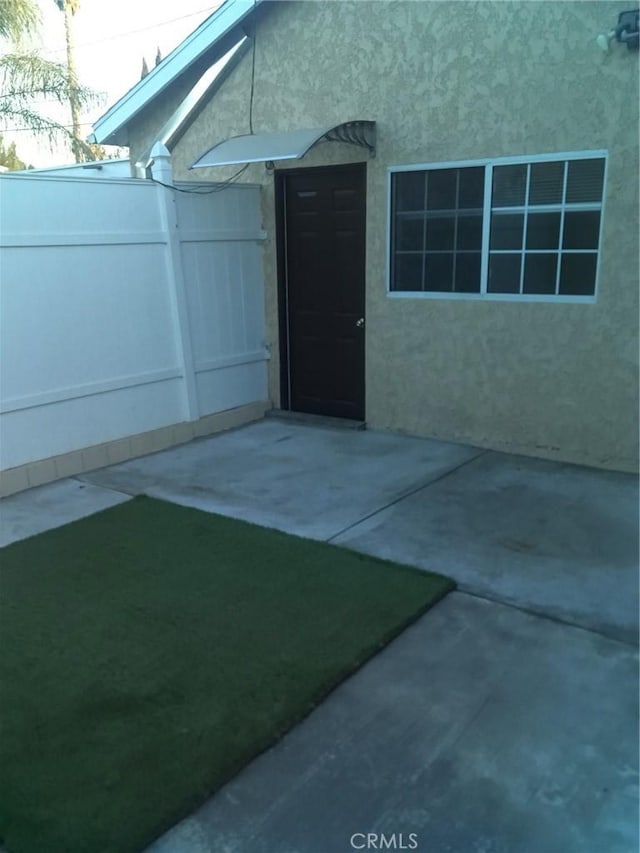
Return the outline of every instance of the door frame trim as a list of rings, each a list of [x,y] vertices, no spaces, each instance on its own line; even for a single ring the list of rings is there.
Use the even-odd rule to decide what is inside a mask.
[[[286,245],[287,240],[286,223],[286,181],[288,176],[316,171],[334,171],[358,168],[363,171],[364,187],[365,257],[365,303],[366,301],[366,248],[367,161],[342,164],[330,164],[319,166],[288,169],[275,169],[274,175],[275,222],[276,236],[276,263],[278,328],[280,367],[280,409],[291,410],[291,389],[289,347],[288,294],[287,260]],[[363,368],[366,372],[366,347]]]

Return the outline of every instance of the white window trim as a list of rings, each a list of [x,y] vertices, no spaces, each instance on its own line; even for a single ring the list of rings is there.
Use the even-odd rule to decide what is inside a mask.
[[[532,302],[584,304],[595,304],[598,298],[601,261],[603,228],[608,172],[608,149],[565,152],[551,152],[542,154],[424,163],[390,166],[387,171],[386,296],[393,299],[433,299],[483,301]],[[601,212],[598,239],[597,261],[594,294],[588,295],[488,293],[487,288],[491,215],[491,196],[493,167],[514,164],[528,164],[560,160],[578,160],[582,159],[604,159],[603,190],[602,203],[586,203],[579,206],[581,210],[590,208]],[[485,197],[483,213],[483,227],[481,257],[481,289],[479,293],[465,293],[421,291],[391,291],[392,174],[403,172],[472,167],[476,166],[491,167],[485,169]],[[524,206],[516,208],[504,208],[504,212],[525,210]],[[557,209],[557,205],[537,206],[541,212],[547,207]],[[592,254],[593,250],[582,250]],[[563,204],[563,211],[568,207]]]

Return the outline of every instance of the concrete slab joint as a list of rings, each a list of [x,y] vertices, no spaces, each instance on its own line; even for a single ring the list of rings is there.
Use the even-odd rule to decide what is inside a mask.
[[[230,853],[330,853],[350,850],[353,832],[415,835],[424,853],[487,851],[496,853],[629,853],[638,849],[638,608],[638,490],[635,476],[386,433],[346,430],[268,418],[238,429],[239,409],[171,427],[152,447],[170,439],[183,445],[10,496],[2,502],[1,546],[144,494],[324,541],[453,577],[459,587],[351,676],[275,745],[252,761],[192,815],[155,841],[146,853],[196,853],[224,849]],[[228,431],[192,442],[196,429]],[[100,451],[68,460],[70,468],[88,458],[104,459]],[[121,458],[128,445],[113,443],[106,451]],[[242,410],[258,418],[268,403]],[[32,476],[45,478],[50,468],[41,463]]]

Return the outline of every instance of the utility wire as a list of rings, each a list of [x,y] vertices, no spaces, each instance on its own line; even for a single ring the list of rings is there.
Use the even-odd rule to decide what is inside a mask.
[[[37,133],[38,131],[33,128],[29,127],[23,127],[5,128],[0,125],[0,133],[14,132],[28,132]],[[73,130],[73,125],[58,125],[53,118],[51,121],[56,124],[57,127],[62,128],[69,130]],[[94,122],[80,122],[78,126],[92,126]]]
[[[209,189],[186,189],[163,183],[151,177],[154,182],[164,187],[183,193],[204,195],[219,192],[225,190],[230,185],[237,181],[242,174],[248,169],[251,164],[245,163],[236,173],[226,180],[219,183],[216,187]],[[254,19],[253,26],[252,51],[251,82],[250,87],[249,114],[249,125],[250,133],[253,134],[253,110],[255,83],[256,34],[256,25]],[[257,3],[254,1],[254,8]]]
[[[229,178],[221,182],[211,189],[202,188],[190,190],[161,182],[151,176],[151,180],[155,183],[166,188],[179,192],[202,195],[211,194],[222,191],[237,180],[249,167],[248,162]],[[223,4],[218,4],[157,24],[152,27],[147,27],[99,40],[78,45],[78,47],[93,45],[140,32],[151,30],[161,26],[191,17],[206,11],[213,11]],[[249,125],[250,133],[253,134],[253,108],[255,84],[256,33],[257,29],[254,20],[253,33],[251,78],[250,91],[249,116]],[[4,128],[1,132],[33,132],[33,128],[23,127],[21,128]],[[94,122],[81,122],[79,126],[92,126]],[[74,127],[67,125],[60,126],[70,130]],[[59,53],[64,51],[62,50],[49,51],[49,53]],[[254,6],[258,4],[254,1]]]
[[[142,32],[152,31],[157,28],[207,12],[212,12],[217,10],[223,3],[217,3],[187,14],[161,22],[149,27],[145,27],[106,37],[102,39],[96,40],[75,45],[75,49],[84,47],[91,46],[122,38]],[[28,127],[17,127],[13,128],[2,128],[2,132],[28,132],[33,130]],[[51,50],[44,50],[43,53],[51,55],[65,52],[66,48]],[[94,122],[81,122],[79,126],[92,126]],[[61,125],[66,129],[73,129],[73,126]],[[36,103],[48,103],[51,101],[45,100]],[[11,96],[16,93],[9,93],[6,97]],[[253,94],[253,80],[252,82],[252,96]]]
[[[82,43],[74,46],[75,49],[92,46],[114,40],[123,38],[143,32],[148,32],[166,25],[173,23],[210,11],[215,11],[220,7],[221,3],[217,3],[193,12],[155,24],[154,25],[124,32],[100,39]],[[43,53],[51,55],[66,52],[66,48],[44,50]]]
[[[215,187],[208,189],[201,188],[187,189],[164,183],[151,177],[151,180],[155,183],[168,189],[188,194],[204,195],[216,193],[227,189],[229,185],[234,183],[248,168],[250,164],[246,164],[229,178],[218,183]]]
[[[253,134],[253,105],[254,99],[255,77],[256,42],[257,34],[257,29],[255,19],[253,23],[252,56],[251,78],[250,91],[249,114],[249,126],[250,134]]]

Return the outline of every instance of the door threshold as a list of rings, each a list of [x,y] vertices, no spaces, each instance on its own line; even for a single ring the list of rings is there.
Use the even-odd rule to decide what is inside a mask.
[[[366,430],[366,422],[349,419],[278,409],[272,409],[265,412],[265,417],[273,418],[289,422],[312,426],[338,429],[357,430]]]

